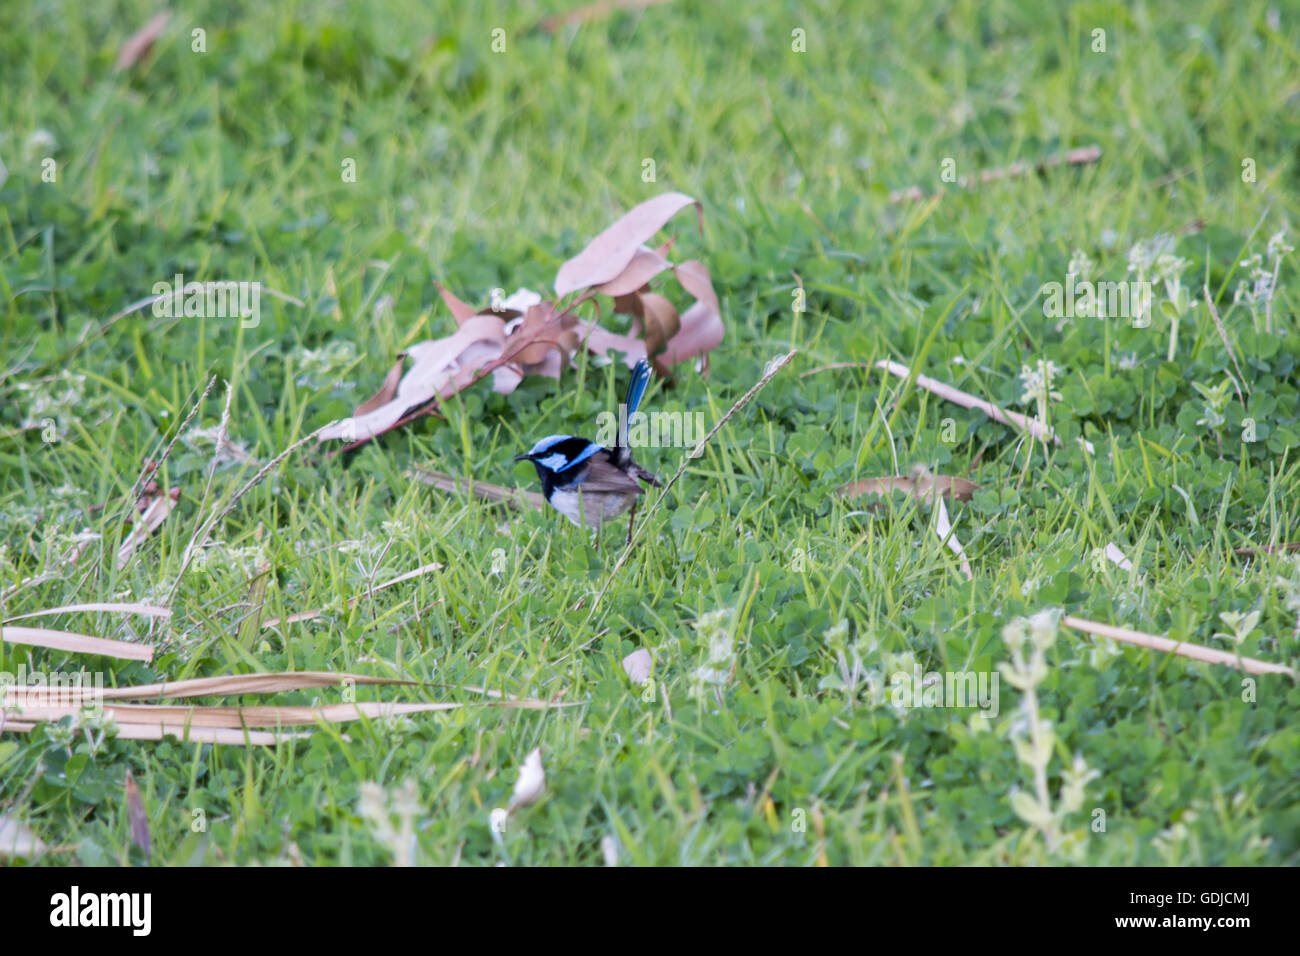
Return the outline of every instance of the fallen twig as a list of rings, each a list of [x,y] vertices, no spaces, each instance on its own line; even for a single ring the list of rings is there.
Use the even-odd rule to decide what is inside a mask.
[[[1022,176],[1032,170],[1040,174],[1050,168],[1064,164],[1081,165],[1096,162],[1103,152],[1099,145],[1094,144],[1072,150],[1064,154],[1054,154],[1032,165],[1023,161],[1016,161],[1008,166],[981,171],[973,178],[960,176],[954,184],[962,189],[973,188],[977,185]],[[913,186],[906,189],[893,191],[889,199],[893,203],[926,199],[928,194],[919,186]],[[942,196],[944,192],[940,191],[931,195]]]
[[[1295,673],[1289,666],[1255,659],[1200,645],[1176,641],[1165,637],[1068,616],[1061,619],[1063,625],[1083,632],[1150,649],[1170,653],[1205,662],[1221,664],[1240,669],[1252,674],[1280,673],[1294,677]]]
[[[1034,418],[1002,409],[994,404],[927,376],[917,375],[916,384],[938,396],[961,406],[982,411],[992,419],[1027,432],[1032,436],[1041,440],[1050,440],[1060,447],[1064,444],[1051,428]],[[911,375],[911,370],[899,363],[881,359],[875,366],[905,380]],[[1078,438],[1079,443],[1090,454],[1094,453],[1094,445],[1083,438]]]

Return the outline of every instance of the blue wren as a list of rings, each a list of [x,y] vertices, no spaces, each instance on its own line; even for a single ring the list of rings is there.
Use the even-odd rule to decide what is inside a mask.
[[[583,524],[598,531],[604,521],[632,508],[634,518],[636,500],[644,492],[638,480],[660,488],[660,483],[654,475],[633,461],[625,426],[639,406],[650,377],[650,366],[643,358],[633,369],[625,403],[627,413],[619,416],[619,431],[616,446],[609,448],[583,438],[566,435],[550,435],[538,441],[528,453],[514,457],[516,461],[527,460],[534,464],[541,482],[543,495],[550,505],[576,525]],[[628,538],[630,544],[632,530],[630,517]]]

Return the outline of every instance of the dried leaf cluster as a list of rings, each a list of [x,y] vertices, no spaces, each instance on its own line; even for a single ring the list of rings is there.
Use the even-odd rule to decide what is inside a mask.
[[[702,208],[696,200],[679,193],[665,193],[633,208],[559,268],[554,284],[555,302],[527,289],[478,309],[442,287],[438,287],[459,328],[450,336],[418,343],[401,354],[377,393],[356,408],[352,417],[322,430],[320,440],[366,441],[397,426],[412,412],[451,396],[490,374],[495,392],[509,394],[530,374],[558,378],[580,347],[599,355],[615,351],[629,367],[648,356],[661,375],[682,362],[707,355],[725,336],[719,303],[708,268],[697,259],[673,263],[668,257],[673,240],[652,248],[646,243],[685,207],[694,204],[702,231]],[[613,312],[632,317],[628,333],[613,332],[596,319],[582,318],[576,309],[600,296],[611,299]],[[661,292],[651,291],[650,282],[669,271],[694,301],[682,312]]]

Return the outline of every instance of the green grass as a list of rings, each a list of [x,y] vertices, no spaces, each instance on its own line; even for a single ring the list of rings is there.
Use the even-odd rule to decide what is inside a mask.
[[[531,27],[564,4],[279,4],[195,4],[175,17],[149,60],[116,76],[116,48],[156,11],[146,2],[4,4],[0,16],[0,154],[0,588],[0,618],[74,602],[176,599],[169,623],[82,613],[39,623],[158,647],[150,666],[0,644],[0,671],[99,670],[110,685],[295,668],[407,676],[427,686],[357,690],[358,699],[467,701],[465,710],[320,728],[310,740],[265,749],[89,738],[63,725],[0,738],[0,808],[25,820],[65,864],[134,861],[122,787],[131,768],[152,821],[153,862],[388,863],[393,850],[360,813],[361,784],[416,782],[417,859],[433,863],[597,864],[611,835],[624,862],[644,864],[1295,863],[1300,856],[1300,736],[1296,682],[1100,642],[1064,629],[1049,649],[1036,700],[1058,739],[1046,774],[1053,804],[1074,754],[1098,772],[1052,842],[1017,816],[1008,793],[1035,783],[1014,749],[1023,694],[1003,680],[999,712],[890,706],[890,677],[901,670],[996,673],[1011,620],[1047,609],[1232,650],[1220,613],[1261,612],[1240,653],[1295,665],[1298,566],[1284,555],[1233,556],[1233,548],[1297,539],[1297,261],[1284,258],[1271,316],[1232,300],[1246,260],[1300,213],[1300,29],[1290,8],[1275,31],[1265,3],[941,3],[919,16],[910,4],[666,4],[547,37]],[[177,577],[195,529],[229,502],[259,467],[212,455],[229,383],[231,436],[259,465],[358,404],[405,346],[453,329],[433,282],[481,304],[493,287],[548,289],[558,266],[628,206],[672,188],[704,201],[704,236],[684,213],[675,254],[709,263],[729,330],[705,377],[690,368],[652,388],[646,408],[721,415],[791,346],[800,353],[688,468],[611,581],[623,529],[593,543],[553,513],[519,513],[430,489],[403,476],[414,465],[533,489],[532,468],[509,459],[546,433],[588,434],[622,395],[626,371],[594,357],[502,397],[482,383],[418,422],[344,457],[305,447],[249,491],[216,528],[208,559]],[[1039,291],[1083,248],[1106,280],[1123,279],[1132,243],[1174,232],[1194,297],[1208,284],[1243,371],[1244,408],[1232,392],[1215,428],[1194,385],[1216,387],[1234,367],[1203,301],[1183,318],[1172,363],[1168,322],[1047,318]],[[1006,427],[867,368],[813,369],[888,358],[1020,411],[1020,368],[1046,358],[1063,369],[1049,415],[1066,442],[1049,453]],[[879,512],[833,495],[839,485],[920,465],[980,483],[973,501],[949,506],[975,580],[932,531],[933,516],[899,498]],[[263,296],[261,323],[114,314],[175,275],[260,282],[302,300],[302,307]],[[181,491],[180,508],[120,571],[123,502],[147,459],[159,457],[213,374],[221,378],[156,478]],[[961,177],[1093,143],[1101,161],[962,190],[939,179],[945,157]],[[488,824],[533,746],[543,750],[548,792],[496,841]],[[734,671],[724,686],[691,695],[711,637],[734,639]],[[469,685],[576,705],[545,711],[486,709]],[[655,655],[654,694],[628,684],[619,662],[640,646]],[[661,476],[676,471],[683,449],[638,453]],[[373,594],[373,586],[434,560],[442,570]],[[98,535],[70,572],[57,565],[81,531]],[[315,609],[319,620],[260,630],[257,620]],[[889,192],[915,185],[944,199],[891,204]],[[1134,562],[1130,573],[1094,557],[1112,541]],[[276,695],[279,703],[338,702],[334,691]],[[206,54],[190,52],[193,28],[206,29]],[[40,181],[44,157],[57,161],[57,182]]]

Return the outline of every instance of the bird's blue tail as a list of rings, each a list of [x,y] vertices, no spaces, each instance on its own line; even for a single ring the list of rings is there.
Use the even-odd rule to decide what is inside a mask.
[[[627,410],[628,419],[636,412],[643,397],[650,378],[650,367],[646,359],[641,359],[633,369],[625,403]]]

